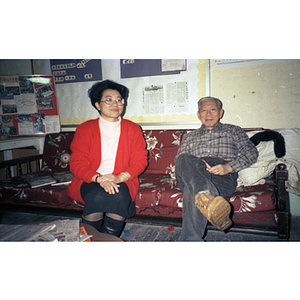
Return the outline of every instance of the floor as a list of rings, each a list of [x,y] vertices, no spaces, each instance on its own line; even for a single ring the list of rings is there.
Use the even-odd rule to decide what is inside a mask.
[[[133,242],[175,242],[178,238],[181,231],[181,227],[168,225],[163,226],[144,224],[130,223],[126,223],[123,231],[121,237],[124,241]],[[226,242],[265,241],[283,241],[274,236],[263,236],[255,234],[244,234],[232,232],[226,233],[214,230],[208,230],[205,240],[209,242],[228,241]],[[3,212],[1,220],[1,224],[23,224],[37,222],[48,222],[59,219],[75,219],[77,218],[72,218],[49,215],[44,215],[27,213],[11,212]],[[300,217],[292,217],[290,227],[291,225],[290,237],[289,241],[300,241]]]
[[[148,241],[176,241],[179,236],[181,231],[181,227],[171,226],[164,226],[144,225],[132,223],[127,223],[121,236],[124,241],[133,241],[131,242],[143,241],[147,242]],[[243,233],[231,232],[226,233],[216,230],[208,230],[205,240],[207,242],[220,242],[218,241],[231,242],[262,241],[287,241],[278,238],[277,236],[265,236],[254,234],[247,234]],[[300,241],[300,217],[292,217],[291,222],[291,226],[290,237],[289,241]]]

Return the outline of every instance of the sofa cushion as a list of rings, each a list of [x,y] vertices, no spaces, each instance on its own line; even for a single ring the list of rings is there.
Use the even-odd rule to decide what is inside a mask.
[[[174,160],[179,148],[180,142],[181,142],[182,132],[181,130],[146,130],[148,131],[143,131],[149,153],[149,164],[145,172],[145,173],[150,174],[169,174],[174,172],[174,167],[175,163]]]
[[[49,175],[53,176],[55,172],[49,171],[40,171],[36,172],[9,179],[4,180],[0,182],[0,202],[5,203],[21,205],[26,205],[44,207],[59,208],[81,210],[83,209],[83,205],[81,205],[72,199],[67,195],[67,187],[62,185],[60,186],[53,186],[49,185],[36,188],[31,188],[26,179],[34,178],[42,176]]]
[[[242,187],[238,187],[235,192],[231,197],[225,197],[233,206],[235,213],[244,213],[264,211],[269,211],[275,209],[274,184],[270,181],[269,181],[262,185]]]
[[[171,178],[169,174],[144,174],[139,177],[140,184],[140,188],[135,200],[136,206],[139,207],[145,207],[156,206],[160,205],[170,207],[182,207],[182,193],[179,189],[176,184],[176,179]]]
[[[154,174],[144,174],[139,177],[140,187],[137,196],[136,195],[135,201],[136,207],[149,207],[158,205],[159,203],[158,195],[160,191],[160,182],[156,175]]]
[[[135,201],[138,208],[159,206],[182,209],[183,203],[183,195],[177,186],[176,179],[172,178],[169,174],[142,174],[139,179],[140,181],[140,189],[136,198]],[[275,209],[274,192],[274,183],[269,179],[265,184],[256,186],[238,187],[233,195],[224,199],[230,202],[235,213],[244,213],[264,211],[269,211]]]
[[[70,147],[72,141],[74,136],[74,132],[58,133],[47,134],[45,137],[43,157],[43,168],[48,169],[54,171],[69,171],[69,160],[71,152]]]

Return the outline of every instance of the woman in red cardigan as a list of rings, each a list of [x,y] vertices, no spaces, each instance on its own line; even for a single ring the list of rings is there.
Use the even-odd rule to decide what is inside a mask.
[[[122,119],[126,107],[129,90],[124,86],[109,80],[105,80],[94,84],[88,92],[92,104],[99,112],[99,118],[87,121],[78,126],[71,145],[70,169],[74,177],[68,188],[68,195],[77,201],[84,204],[83,223],[91,225],[101,232],[117,236],[121,234],[125,218],[131,218],[135,213],[135,198],[139,188],[138,175],[142,173],[147,165],[147,154],[146,146],[141,129],[138,125],[128,120]]]

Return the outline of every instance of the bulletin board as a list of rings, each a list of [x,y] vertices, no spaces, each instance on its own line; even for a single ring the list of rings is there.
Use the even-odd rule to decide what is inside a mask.
[[[55,84],[53,76],[30,75],[21,76],[15,75],[17,76],[0,76],[0,135],[10,135],[12,136],[25,135],[41,134],[46,133],[57,132],[61,131],[57,102]]]
[[[157,128],[185,126],[192,127],[199,126],[199,120],[197,117],[197,100],[207,94],[207,69],[207,61],[203,59],[136,59],[132,60],[128,59],[102,59],[101,61],[103,76],[103,80],[110,79],[115,81],[128,87],[130,92],[124,118],[139,124],[144,128]],[[63,128],[72,128],[84,122],[89,119],[97,118],[99,114],[91,105],[87,92],[94,82],[80,82],[72,84],[58,84],[57,89],[61,124]]]

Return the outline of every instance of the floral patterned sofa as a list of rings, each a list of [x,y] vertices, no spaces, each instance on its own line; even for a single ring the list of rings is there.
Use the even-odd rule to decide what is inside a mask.
[[[183,201],[181,192],[177,186],[174,174],[175,168],[174,159],[178,150],[182,137],[187,131],[183,130],[143,130],[149,153],[149,164],[144,173],[139,176],[140,188],[135,200],[136,208],[136,215],[132,218],[143,222],[170,222],[181,223]],[[64,174],[64,172],[69,172],[69,165],[70,145],[75,132],[62,132],[45,135],[45,139],[41,170],[0,181],[0,209],[31,211],[35,209],[40,212],[74,216],[82,215],[83,206],[67,196],[67,186],[45,186],[32,189],[26,180],[36,176]],[[284,165],[276,165],[276,172],[264,179],[263,184],[244,186],[240,185],[232,196],[226,198],[234,208],[232,217],[235,229],[270,234],[277,234],[282,238],[288,238],[289,231],[288,224],[288,214],[286,210],[285,183],[288,175]]]

